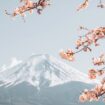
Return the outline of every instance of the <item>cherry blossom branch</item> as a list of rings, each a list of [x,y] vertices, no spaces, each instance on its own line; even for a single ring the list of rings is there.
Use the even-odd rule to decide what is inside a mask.
[[[105,3],[102,3],[102,0],[99,0],[99,5],[98,3],[97,7],[104,8],[105,8]]]
[[[15,9],[13,12],[14,13],[8,13],[6,9],[5,12],[6,14],[11,16],[14,17],[18,15],[21,15],[23,17],[26,15],[24,13],[28,11],[31,13],[33,12],[33,9],[36,9],[38,14],[41,14],[41,12],[46,6],[50,5],[48,1],[50,0],[40,0],[37,2],[33,2],[30,0],[24,0],[24,5]],[[22,2],[23,2],[23,0],[19,1]]]
[[[79,11],[85,9],[89,6],[89,0],[84,0],[79,6],[77,9],[77,11]],[[103,0],[99,0],[99,5],[98,3],[97,7],[104,8],[105,8],[105,4],[101,1]]]
[[[101,82],[99,83],[101,84],[96,85],[95,88],[94,88],[90,90],[85,89],[82,93],[79,98],[81,102],[90,101],[96,101],[100,99],[100,97],[104,95],[105,93],[105,78],[103,78]],[[89,73],[88,74],[90,79],[96,79],[97,76],[101,76],[105,73],[105,55],[103,54],[102,54],[97,58],[93,58],[92,61],[93,59],[93,63],[96,67],[96,65],[99,66],[104,65],[104,67],[100,68],[102,69],[96,69],[98,70],[93,69],[89,70]]]
[[[104,91],[98,95],[98,97],[103,96],[105,93],[105,91]]]
[[[67,49],[67,51],[63,51],[63,50],[60,52],[60,56],[64,59],[71,61],[75,60],[74,59],[74,55],[81,52],[82,51],[86,51],[84,52],[91,51],[93,50],[89,47],[93,44],[96,46],[100,45],[98,43],[97,44],[98,40],[103,39],[105,38],[105,27],[101,27],[90,30],[88,28],[80,27],[80,29],[88,30],[88,31],[84,36],[80,37],[79,38],[76,42],[76,51],[70,50],[72,49]]]
[[[103,96],[105,93],[105,78],[103,79],[102,79],[101,83],[95,86],[96,87],[90,90],[85,89],[80,96],[79,99],[81,102],[90,101],[98,101],[102,95]]]
[[[74,52],[74,54],[76,54],[80,52],[85,50],[86,49],[90,49],[91,52],[91,50],[88,46],[90,45],[84,45],[86,46],[82,46],[84,47]]]

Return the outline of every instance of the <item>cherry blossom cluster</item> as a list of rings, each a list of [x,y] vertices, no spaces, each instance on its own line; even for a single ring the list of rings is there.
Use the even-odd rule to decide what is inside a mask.
[[[79,6],[77,9],[77,11],[82,10],[88,7],[89,5],[89,0],[84,0]],[[103,0],[99,0],[99,5],[98,3],[97,7],[104,8],[105,8],[105,4],[101,1]]]
[[[96,65],[100,66],[105,64],[105,54],[101,54],[98,58],[93,58],[92,61],[93,59],[93,64]]]
[[[95,86],[96,87],[90,90],[85,89],[82,93],[79,98],[81,102],[90,101],[98,101],[102,95],[103,96],[105,93],[105,78],[102,78],[101,82],[97,85]],[[105,74],[105,67],[104,67],[98,70],[94,69],[90,69],[88,74],[90,79],[96,79],[97,76],[101,76]],[[103,54],[102,54],[97,58],[93,58],[92,61],[93,59],[93,63],[96,67],[96,65],[99,66],[103,66],[104,65],[105,66],[105,55]],[[105,99],[104,100],[105,102]]]
[[[103,68],[97,70],[95,69],[90,69],[88,74],[90,79],[96,79],[97,76],[102,76],[105,72],[105,67],[101,67]],[[93,59],[93,63],[96,67],[96,65],[99,66],[105,66],[105,55],[103,54],[102,54],[97,58],[93,58],[92,61]]]
[[[18,15],[22,16],[23,18],[25,16],[25,12],[30,11],[28,12],[33,13],[33,10],[36,9],[37,13],[40,14],[41,14],[42,10],[47,6],[51,4],[49,2],[51,1],[47,0],[39,0],[38,2],[34,2],[30,0],[20,0],[20,3],[23,3],[23,5],[17,8],[12,12],[14,13],[8,13],[6,9],[5,12],[6,14],[11,16],[14,17]]]
[[[96,87],[90,90],[85,89],[80,96],[79,99],[81,102],[92,101],[98,101],[99,100],[101,96],[105,94],[105,77],[101,82],[101,83],[95,86]]]
[[[98,40],[105,38],[105,27],[101,27],[90,30],[86,28],[82,27],[80,27],[80,29],[88,31],[85,35],[81,36],[76,40],[75,45],[76,43],[76,49],[78,50],[75,51],[71,49],[69,49],[66,51],[62,51],[60,52],[60,56],[64,59],[71,61],[75,60],[74,59],[74,56],[75,54],[80,52],[83,51],[88,52],[86,51],[91,51],[93,50],[89,47],[93,44],[96,46],[100,45],[98,44]],[[94,59],[94,62],[96,62],[96,59]],[[99,62],[102,63],[104,62]]]
[[[77,9],[78,12],[79,10],[87,8],[89,4],[89,0],[84,0],[83,3],[81,3]]]
[[[91,79],[95,79],[99,76],[102,76],[105,72],[103,69],[101,70],[102,69],[98,70],[94,69],[90,69],[88,73],[89,78]]]
[[[74,56],[75,52],[74,54],[73,50],[69,49],[66,50],[68,51],[62,51],[64,50],[60,51],[60,56],[64,59],[68,60],[69,61],[73,61],[74,60]]]

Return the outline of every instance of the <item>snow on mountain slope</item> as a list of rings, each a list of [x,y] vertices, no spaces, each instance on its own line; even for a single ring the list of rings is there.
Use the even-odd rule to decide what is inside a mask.
[[[3,86],[7,86],[5,87],[17,85],[23,82],[26,82],[36,87],[47,86],[53,86],[61,84],[72,81],[78,81],[86,83],[95,83],[98,81],[94,81],[94,82],[89,80],[86,74],[82,73],[74,68],[60,61],[59,61],[55,58],[46,54],[47,55],[34,55],[32,56],[28,59],[26,61],[17,63],[17,65],[13,66],[13,65],[9,67],[6,69],[1,69],[0,72],[0,85]]]

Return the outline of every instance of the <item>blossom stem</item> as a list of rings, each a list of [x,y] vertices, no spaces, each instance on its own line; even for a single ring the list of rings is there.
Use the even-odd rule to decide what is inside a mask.
[[[84,47],[78,50],[79,51],[74,52],[74,54],[78,53],[84,50],[84,48],[88,48],[89,45],[85,45],[87,46],[82,46]]]

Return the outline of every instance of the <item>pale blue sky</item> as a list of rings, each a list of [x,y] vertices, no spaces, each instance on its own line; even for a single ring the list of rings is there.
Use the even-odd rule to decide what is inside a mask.
[[[80,25],[83,25],[89,28],[94,28],[100,26],[104,26],[105,22],[105,18],[104,9],[97,9],[95,4],[94,4],[92,0],[91,4],[88,9],[84,10],[85,11],[76,12],[76,7],[84,0],[52,0],[52,6],[48,7],[43,11],[42,15],[38,15],[38,14],[34,12],[33,16],[27,13],[26,22],[26,23],[23,22],[21,18],[19,16],[15,18],[15,21],[12,21],[12,19],[4,14],[4,10],[6,9],[11,12],[17,5],[18,3],[19,5],[18,0],[8,0],[10,1],[5,0],[1,0],[0,3],[0,65],[8,63],[12,57],[16,57],[23,60],[28,58],[32,53],[40,54],[44,54],[47,53],[56,57],[61,60],[58,54],[59,50],[63,48],[65,49],[68,48],[74,48],[74,43],[75,41],[78,37],[78,32],[77,30]],[[101,52],[105,52],[105,48],[103,47],[99,47],[91,53],[82,53],[77,55],[76,57],[76,61],[73,63],[67,63],[73,66],[81,71],[86,72],[91,67],[92,67],[91,61],[90,61],[92,56],[96,56],[100,54]],[[103,43],[100,43],[104,46],[105,45],[105,41],[103,39]],[[97,3],[98,0],[93,0]]]

